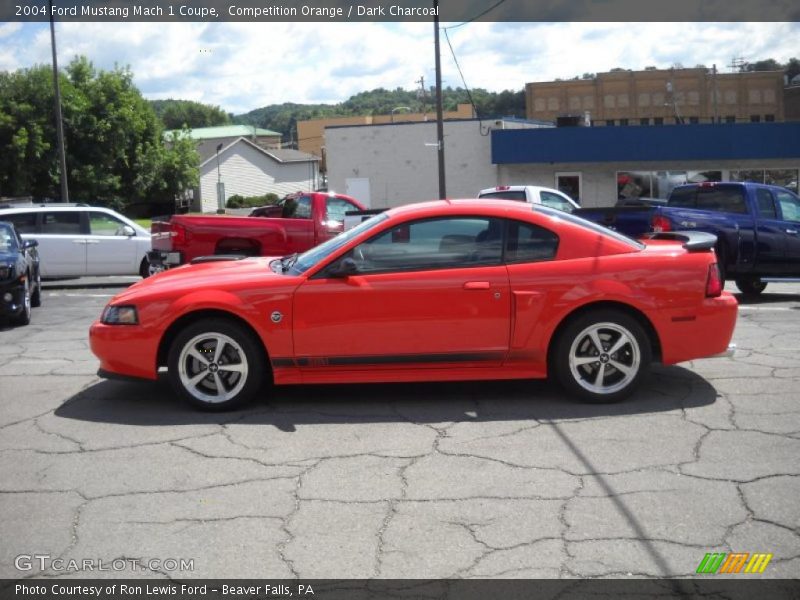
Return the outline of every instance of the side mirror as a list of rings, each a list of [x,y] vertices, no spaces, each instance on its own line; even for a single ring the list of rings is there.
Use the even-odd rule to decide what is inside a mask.
[[[124,225],[121,230],[123,236],[130,237],[132,237],[136,235],[135,231],[132,227],[128,225]]]
[[[39,245],[37,240],[23,240],[22,247],[24,249],[34,248],[38,246]]]
[[[338,262],[338,264],[334,265],[329,274],[331,277],[340,278],[345,278],[353,275],[357,275],[359,271],[356,261],[350,257],[347,257]]]

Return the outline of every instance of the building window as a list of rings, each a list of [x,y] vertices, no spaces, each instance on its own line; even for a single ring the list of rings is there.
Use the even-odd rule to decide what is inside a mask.
[[[625,126],[629,125],[629,119],[625,118],[621,118],[623,119],[620,119],[620,126]]]
[[[774,114],[766,114],[764,117],[764,121],[767,122],[773,122],[775,121],[775,117]]]
[[[655,117],[654,120],[654,125],[663,125],[663,124],[664,121],[662,117]]]
[[[736,121],[736,120],[735,116],[729,115],[725,117],[725,122],[728,123],[735,123]]]
[[[615,126],[615,120],[611,119],[613,120],[606,120],[606,126]]]
[[[750,118],[750,122],[757,123],[761,121],[760,115],[751,115]]]
[[[648,118],[641,118],[640,121],[640,125],[650,125],[650,119]]]

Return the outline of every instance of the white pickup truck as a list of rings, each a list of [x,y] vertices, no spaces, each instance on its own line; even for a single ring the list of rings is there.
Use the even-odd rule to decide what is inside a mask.
[[[573,199],[558,190],[544,187],[527,185],[525,186],[520,185],[518,186],[499,186],[492,188],[485,189],[480,191],[478,198],[497,199],[504,199],[521,201],[533,204],[539,204],[567,212],[571,212],[580,207]]]
[[[477,198],[513,200],[543,205],[570,213],[581,207],[566,194],[554,189],[537,186],[500,186],[481,190]],[[360,211],[349,211],[345,213],[344,230],[348,230],[372,216],[389,209],[383,208]]]

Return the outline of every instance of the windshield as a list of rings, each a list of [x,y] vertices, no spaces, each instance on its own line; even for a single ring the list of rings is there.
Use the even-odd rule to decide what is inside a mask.
[[[13,231],[9,225],[2,223],[0,226],[0,252],[6,252],[13,251],[17,249],[16,239]]]
[[[288,272],[291,275],[299,275],[304,273],[309,269],[345,245],[352,239],[364,232],[373,228],[389,217],[384,213],[380,213],[364,221],[355,227],[300,255],[293,262]]]

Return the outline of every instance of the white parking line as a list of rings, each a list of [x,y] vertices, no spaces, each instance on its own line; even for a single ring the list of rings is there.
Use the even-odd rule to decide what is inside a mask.
[[[776,311],[784,311],[797,310],[796,308],[790,307],[783,307],[761,306],[751,306],[743,305],[745,306],[740,305],[738,310],[753,310]]]
[[[89,297],[102,298],[113,297],[115,294],[97,294],[75,293],[46,292],[46,295],[52,297]]]

